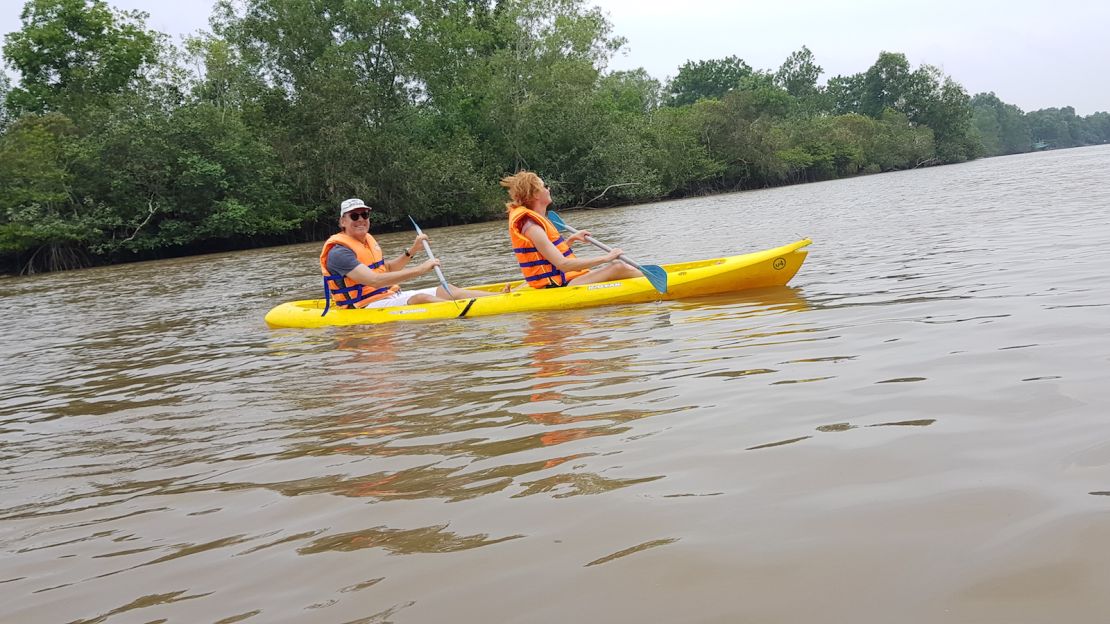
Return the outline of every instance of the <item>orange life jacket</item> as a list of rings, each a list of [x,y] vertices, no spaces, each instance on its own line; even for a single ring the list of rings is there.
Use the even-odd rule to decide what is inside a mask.
[[[515,256],[528,285],[534,288],[540,288],[564,286],[571,280],[588,272],[588,270],[565,272],[559,270],[540,254],[534,244],[522,231],[526,221],[530,219],[543,227],[548,238],[563,256],[574,259],[575,255],[553,224],[545,217],[523,206],[514,206],[510,211],[508,220],[510,236]]]
[[[330,273],[327,267],[327,257],[332,248],[338,245],[346,247],[354,252],[358,261],[376,272],[383,273],[387,272],[380,247],[372,236],[368,234],[363,241],[341,232],[332,236],[325,242],[320,257],[320,264],[324,279],[326,306],[330,304],[330,300],[333,296],[337,304],[349,308],[362,308],[372,302],[391,295],[401,289],[398,285],[376,288],[364,285],[337,273]]]

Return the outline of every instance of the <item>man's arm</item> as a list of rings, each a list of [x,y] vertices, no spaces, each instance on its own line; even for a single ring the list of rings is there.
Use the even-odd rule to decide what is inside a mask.
[[[387,271],[396,271],[405,268],[409,260],[413,258],[419,251],[421,242],[428,239],[426,234],[420,233],[414,240],[407,250],[392,260],[388,260],[385,264]]]
[[[393,271],[381,272],[374,271],[357,260],[357,256],[351,250],[341,246],[337,246],[329,252],[327,262],[328,270],[334,273],[338,273],[354,281],[372,288],[379,288],[401,283],[427,273],[440,263],[427,261],[415,267]]]
[[[439,265],[439,259],[426,261],[414,267],[402,269],[397,271],[377,272],[370,269],[365,264],[360,264],[348,273],[347,277],[361,284],[374,288],[379,288],[402,283],[431,271],[434,267]]]

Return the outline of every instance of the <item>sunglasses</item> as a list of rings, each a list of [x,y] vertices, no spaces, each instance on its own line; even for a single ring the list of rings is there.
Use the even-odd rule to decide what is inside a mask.
[[[348,217],[353,221],[357,221],[364,218],[368,220],[369,218],[369,211],[361,211],[357,212],[352,212],[348,213]]]

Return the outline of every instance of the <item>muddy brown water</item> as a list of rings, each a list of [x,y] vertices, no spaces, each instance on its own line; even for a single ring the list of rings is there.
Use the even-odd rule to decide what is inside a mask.
[[[316,244],[0,280],[5,319],[0,349],[0,622],[1105,622],[1110,615],[1110,278],[1110,146],[981,160],[960,165],[609,210],[562,212],[565,219],[647,263],[691,260],[774,247],[810,235],[810,256],[789,287],[684,301],[430,323],[313,330],[269,330],[261,319],[281,301],[317,296]],[[428,230],[448,277],[457,284],[499,280],[515,275],[502,223]],[[386,251],[398,253],[411,234],[380,236]]]

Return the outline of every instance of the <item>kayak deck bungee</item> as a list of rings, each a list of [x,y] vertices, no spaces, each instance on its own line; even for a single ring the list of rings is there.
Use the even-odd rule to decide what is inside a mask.
[[[390,307],[351,309],[332,306],[326,315],[321,315],[325,307],[324,299],[293,301],[276,306],[265,315],[265,322],[273,328],[304,328],[479,317],[506,313],[589,307],[676,299],[784,285],[798,272],[807,254],[805,248],[813,242],[807,238],[784,246],[746,254],[689,262],[664,265],[668,281],[667,293],[658,293],[644,277],[558,288],[536,289],[520,285],[522,280],[465,287],[469,289],[498,292],[508,286],[521,288],[496,296],[461,299],[453,301]]]

